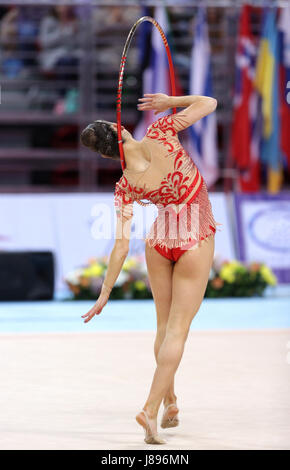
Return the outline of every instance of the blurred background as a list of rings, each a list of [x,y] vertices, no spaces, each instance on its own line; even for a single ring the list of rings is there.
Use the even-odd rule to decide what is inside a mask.
[[[104,158],[80,145],[80,132],[96,118],[116,122],[116,102],[120,61],[127,36],[135,21],[146,14],[158,20],[168,40],[174,65],[177,95],[197,94],[216,97],[218,104],[216,111],[179,134],[179,138],[206,181],[215,219],[219,224],[215,239],[215,255],[203,303],[194,319],[181,366],[176,377],[176,392],[181,414],[181,428],[165,434],[168,449],[289,449],[290,281],[290,1],[192,0],[25,0],[16,2],[0,0],[0,346],[1,376],[0,399],[0,447],[4,449],[146,449],[134,419],[155,370],[154,344],[156,331],[156,313],[146,269],[143,238],[156,217],[157,208],[135,204],[130,250],[104,311],[85,325],[81,316],[89,311],[98,297],[114,243],[115,227],[114,188],[122,173],[120,162]],[[144,93],[171,93],[166,53],[158,30],[148,21],[138,27],[130,45],[125,67],[122,102],[122,123],[138,141],[144,137],[148,126],[161,116],[137,111],[137,102]]]
[[[16,2],[0,1],[0,77],[1,93],[0,116],[0,300],[92,299],[97,297],[106,269],[107,258],[113,245],[113,195],[115,183],[122,175],[120,163],[99,157],[80,145],[80,131],[93,120],[100,119],[116,122],[116,96],[121,55],[128,34],[136,19],[146,15],[154,17],[164,30],[172,53],[178,95],[197,94],[215,97],[219,102],[216,112],[180,134],[180,140],[205,177],[216,220],[223,225],[216,237],[216,257],[207,291],[208,297],[257,296],[269,291],[271,295],[289,295],[290,271],[290,201],[289,197],[290,127],[290,37],[289,32],[290,10],[288,2],[264,1],[245,2],[228,0],[199,2],[193,0],[135,1],[86,0],[37,2],[24,0]],[[130,47],[125,68],[122,103],[122,124],[138,139],[143,137],[149,124],[158,117],[137,111],[137,102],[144,92],[171,94],[166,55],[159,33],[151,23],[145,22],[137,30]],[[116,299],[150,298],[150,287],[145,279],[143,230],[141,236],[132,237],[129,257],[112,295]],[[154,209],[137,206],[134,217],[136,233],[142,219],[154,220]],[[99,235],[102,216],[100,208],[103,203],[111,208],[109,233]]]

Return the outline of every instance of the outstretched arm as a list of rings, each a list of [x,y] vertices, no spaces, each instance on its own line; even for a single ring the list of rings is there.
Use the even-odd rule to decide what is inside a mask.
[[[133,215],[133,202],[123,204],[122,197],[117,194],[115,196],[115,205],[117,217],[116,234],[115,243],[110,255],[107,270],[99,297],[95,304],[82,318],[85,318],[85,323],[91,320],[95,315],[100,314],[102,310],[107,303],[112,289],[121,271],[123,264],[128,254],[132,219]]]

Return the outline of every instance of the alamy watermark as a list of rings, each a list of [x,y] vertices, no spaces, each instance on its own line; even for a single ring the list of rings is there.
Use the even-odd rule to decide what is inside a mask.
[[[158,210],[158,214],[154,221],[147,218],[146,212],[139,208],[134,212],[134,224],[132,224],[133,216],[132,207],[126,207],[126,205],[120,208],[118,216],[110,204],[102,203],[97,203],[92,207],[91,214],[93,220],[91,226],[91,235],[93,239],[111,239],[113,233],[116,239],[127,238],[144,239],[144,231],[152,238],[162,240],[173,240],[178,238],[185,239],[192,236],[195,240],[199,238],[199,203],[185,204],[168,204],[165,207],[157,204]]]

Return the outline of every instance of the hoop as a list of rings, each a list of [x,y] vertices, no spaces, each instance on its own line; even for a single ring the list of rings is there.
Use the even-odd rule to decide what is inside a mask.
[[[174,96],[176,95],[176,90],[173,64],[168,42],[164,33],[161,27],[157,21],[153,18],[149,16],[142,17],[134,24],[129,33],[125,43],[120,64],[118,84],[117,95],[117,124],[118,142],[120,154],[120,158],[122,169],[123,171],[125,169],[125,165],[123,145],[122,141],[121,132],[121,110],[122,94],[123,82],[124,70],[128,52],[132,39],[138,26],[145,21],[151,22],[158,30],[160,34],[164,44],[166,51],[168,60],[170,76],[171,88],[171,95]],[[145,203],[138,200],[136,201],[143,206],[151,203]],[[176,108],[173,108],[173,114],[177,113],[176,112]]]

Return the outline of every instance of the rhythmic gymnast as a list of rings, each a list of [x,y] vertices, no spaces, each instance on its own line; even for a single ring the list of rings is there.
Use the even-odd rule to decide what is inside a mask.
[[[192,320],[198,311],[204,296],[214,255],[214,237],[218,223],[214,219],[206,185],[200,172],[179,141],[178,133],[214,111],[217,105],[216,99],[210,97],[193,95],[179,97],[156,94],[144,94],[143,98],[139,98],[138,110],[144,111],[152,109],[157,114],[173,107],[185,108],[178,113],[159,118],[151,124],[142,140],[138,141],[122,126],[122,139],[126,166],[122,176],[116,184],[114,198],[117,220],[115,243],[111,253],[106,274],[100,295],[94,306],[82,317],[86,323],[100,313],[108,301],[110,293],[119,275],[128,252],[134,200],[142,204],[142,199],[146,200],[158,207],[158,215],[145,239],[145,255],[149,279],[157,315],[157,329],[154,347],[154,352],[157,364],[149,394],[142,409],[136,416],[136,420],[144,428],[146,444],[163,444],[167,443],[157,433],[157,414],[162,401],[164,405],[161,428],[176,427],[179,423],[177,400],[174,387],[174,376],[181,360]],[[81,135],[81,142],[92,150],[99,153],[105,158],[120,160],[116,123],[99,120],[85,127]]]

